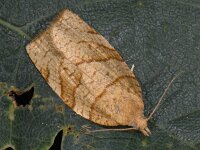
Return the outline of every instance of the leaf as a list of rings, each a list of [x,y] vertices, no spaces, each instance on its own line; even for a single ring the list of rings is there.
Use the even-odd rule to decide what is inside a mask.
[[[102,149],[106,150],[113,149],[119,150],[124,149],[200,149],[200,96],[199,92],[200,88],[200,25],[200,3],[196,0],[186,0],[178,1],[168,0],[164,1],[160,0],[150,0],[146,1],[142,0],[84,0],[79,1],[71,0],[42,0],[29,1],[17,0],[1,0],[0,6],[0,82],[4,83],[0,90],[0,149],[11,147],[16,150],[49,149],[53,143],[56,134],[63,129],[62,149]],[[115,132],[97,133],[88,135],[81,132],[83,125],[88,125],[93,129],[105,128],[89,121],[77,115],[65,105],[63,103],[47,84],[34,66],[26,53],[25,46],[34,36],[44,29],[56,14],[59,11],[66,6],[79,15],[105,37],[118,51],[129,66],[135,65],[134,71],[142,87],[145,106],[145,115],[147,115],[154,106],[166,87],[171,78],[181,71],[185,71],[173,84],[168,92],[161,106],[149,123],[152,134],[150,137],[144,137],[140,132]],[[14,108],[11,99],[3,95],[4,92],[9,90],[11,85],[22,89],[27,87],[33,83],[36,85],[35,90],[35,95],[31,102],[31,106],[20,107]]]

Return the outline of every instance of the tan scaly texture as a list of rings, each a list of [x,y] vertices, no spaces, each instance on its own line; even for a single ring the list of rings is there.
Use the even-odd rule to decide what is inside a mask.
[[[147,135],[149,134],[147,126],[147,119],[143,116],[144,105],[141,92],[141,89],[135,76],[130,70],[126,63],[122,59],[116,50],[110,45],[108,41],[85,22],[77,15],[66,9],[59,13],[58,17],[54,20],[48,28],[37,36],[26,48],[29,55],[33,62],[50,86],[60,97],[64,102],[78,114],[85,118],[102,125],[111,126],[126,125],[134,127]]]

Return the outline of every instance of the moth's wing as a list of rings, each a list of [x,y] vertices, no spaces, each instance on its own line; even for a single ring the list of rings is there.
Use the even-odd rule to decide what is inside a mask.
[[[121,61],[122,66],[124,66],[129,73],[127,74],[131,74],[136,79],[135,75],[131,72],[127,65],[122,59],[120,55],[118,53],[102,35],[97,32],[85,22],[77,15],[68,10],[64,10],[64,11],[60,13],[61,18],[53,32],[54,34],[54,39],[53,37],[54,43],[58,45],[57,46],[58,49],[62,49],[63,53],[65,53],[66,58],[74,64],[76,65],[80,65],[83,63],[99,62],[102,66],[101,62],[106,61],[111,61],[103,67],[105,67],[105,70],[98,70],[98,72],[105,72],[106,69],[108,69],[112,72],[113,68],[115,65],[116,61]],[[136,93],[142,98],[141,89],[141,88],[137,80],[134,81],[133,88],[134,88]],[[119,72],[120,67],[116,66]],[[113,72],[112,74],[116,75],[117,72]]]
[[[35,38],[26,48],[29,55],[33,62],[41,73],[50,86],[62,99],[62,100],[78,114],[97,123],[104,125],[109,125],[114,126],[119,124],[111,114],[113,110],[108,111],[104,109],[108,105],[110,100],[108,98],[104,108],[104,106],[99,107],[96,105],[97,101],[101,101],[101,98],[107,96],[113,99],[112,96],[116,94],[108,93],[110,88],[113,90],[112,86],[117,87],[124,86],[124,90],[129,90],[129,92],[136,95],[142,99],[141,89],[134,75],[123,61],[119,54],[117,52],[108,42],[105,38],[98,33],[75,14],[68,10],[63,10],[53,22],[50,27]],[[118,103],[114,101],[110,103]]]

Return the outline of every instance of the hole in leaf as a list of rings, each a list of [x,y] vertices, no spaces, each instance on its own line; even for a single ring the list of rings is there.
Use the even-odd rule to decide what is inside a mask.
[[[72,133],[74,130],[74,126],[70,125],[66,128],[66,131],[64,132],[68,133]]]
[[[49,150],[61,150],[61,146],[63,133],[63,130],[59,131],[55,138],[53,145],[51,146]]]
[[[73,130],[72,129],[71,127],[68,127],[68,130],[69,132]]]
[[[15,150],[13,148],[9,147],[5,149],[3,150]]]
[[[20,105],[24,106],[29,105],[34,93],[34,87],[32,86],[24,90],[13,90],[8,93],[8,94],[12,99],[13,97],[14,103],[15,101],[16,106],[22,106]]]

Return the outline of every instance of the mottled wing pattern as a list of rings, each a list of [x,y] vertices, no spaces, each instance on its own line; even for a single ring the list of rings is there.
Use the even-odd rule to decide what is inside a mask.
[[[109,125],[116,126],[114,125],[125,124],[117,121],[116,117],[119,118],[121,113],[121,118],[125,123],[123,112],[120,110],[132,109],[131,105],[134,104],[143,107],[141,89],[134,75],[123,61],[121,57],[113,47],[109,44],[107,40],[76,15],[70,11],[65,9],[59,15],[47,29],[36,37],[31,43],[27,45],[27,51],[34,64],[54,91],[60,96],[62,100],[78,114],[97,123],[104,125]],[[130,108],[124,108],[119,103],[123,103],[122,99],[126,99],[130,97],[135,97],[135,100],[129,100]]]

